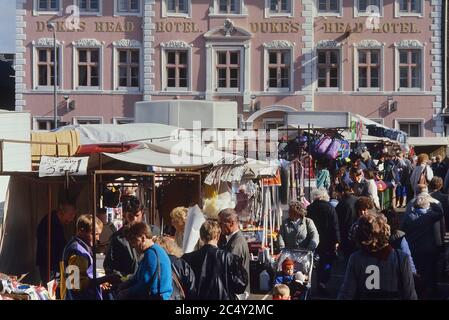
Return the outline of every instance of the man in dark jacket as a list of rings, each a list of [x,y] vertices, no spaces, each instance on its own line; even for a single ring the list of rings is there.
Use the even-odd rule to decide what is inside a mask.
[[[355,206],[358,198],[354,196],[353,191],[349,185],[345,184],[341,184],[340,190],[342,197],[339,203],[336,208],[336,211],[338,219],[341,242],[340,249],[343,253],[346,259],[349,259],[350,254],[353,252],[353,245],[349,243],[348,235],[351,227],[355,221],[357,216]]]
[[[106,274],[118,273],[122,276],[126,276],[134,274],[137,270],[138,264],[138,255],[135,249],[131,247],[125,236],[125,229],[121,228],[111,236],[110,242],[105,257],[104,263],[103,263]],[[140,201],[135,197],[131,196],[127,196],[122,199],[122,206],[125,219],[127,224],[142,222],[143,217],[142,212],[143,207],[141,206]]]
[[[352,183],[352,188],[354,192],[355,196],[369,196],[369,185],[367,181],[363,176],[363,170],[355,167],[350,170],[350,176]]]
[[[313,220],[320,236],[320,242],[316,251],[320,258],[317,275],[319,287],[319,290],[324,294],[328,294],[326,287],[326,285],[330,278],[333,259],[334,261],[340,240],[340,234],[337,214],[334,207],[329,202],[329,196],[324,188],[312,190],[312,199],[315,201],[307,207],[308,217]]]
[[[200,238],[205,244],[200,250],[185,254],[182,258],[191,266],[195,273],[197,298],[200,300],[234,300],[238,294],[243,294],[248,284],[248,275],[242,263],[241,258],[217,247],[221,232],[219,224],[215,221],[208,220],[204,222],[200,229]]]
[[[439,248],[441,244],[439,238],[439,231],[435,227],[436,223],[442,219],[443,215],[442,208],[438,205],[431,205],[429,194],[419,194],[414,201],[414,207],[410,212],[406,212],[401,229],[405,232],[407,240],[409,244],[413,259],[415,263],[417,271],[421,276],[425,287],[423,296],[426,298],[435,298],[437,294],[437,261],[439,253]]]
[[[243,234],[239,228],[238,217],[234,209],[223,209],[219,214],[219,223],[221,230],[222,235],[218,245],[219,248],[229,252],[241,258],[246,271],[249,278],[250,272],[250,256],[248,244]],[[248,278],[248,285],[246,289],[244,294],[238,296],[238,300],[246,300],[249,296],[250,291],[249,286],[250,281]]]
[[[59,263],[62,259],[64,248],[67,242],[64,235],[64,227],[72,223],[75,219],[76,211],[74,203],[68,200],[63,200],[60,205],[57,211],[53,211],[51,214],[51,233],[50,244],[51,248],[50,257],[50,274],[48,274],[48,242],[49,230],[48,232],[49,215],[46,215],[39,224],[37,230],[37,239],[36,264],[39,268],[41,280],[45,286],[55,275],[55,274],[60,272],[59,267]]]
[[[434,176],[429,184],[429,186],[430,196],[435,199],[439,201],[441,205],[443,210],[444,216],[443,220],[441,222],[441,228],[444,236],[445,230],[449,231],[447,223],[449,222],[449,195],[446,194],[441,191],[443,187],[443,179],[437,176]]]

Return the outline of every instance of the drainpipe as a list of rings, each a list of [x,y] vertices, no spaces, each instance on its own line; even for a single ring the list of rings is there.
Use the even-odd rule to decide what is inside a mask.
[[[443,84],[442,88],[443,90],[442,94],[443,108],[446,108],[447,106],[448,91],[447,89],[448,81],[447,83],[448,77],[447,71],[448,63],[448,54],[447,56],[448,50],[448,9],[449,5],[447,1],[443,1],[444,20],[442,24],[443,31],[442,33],[443,51],[443,55],[442,62],[444,75],[443,80]]]
[[[448,83],[448,9],[449,5],[447,0],[442,2],[443,7],[443,11],[444,17],[442,23],[442,34],[441,32],[442,38],[443,47],[442,58],[443,77],[442,92],[442,109],[441,113],[445,116],[448,112],[448,105],[447,101],[448,97],[448,87],[447,89]],[[446,124],[448,118],[444,117],[444,126],[445,126],[444,130],[445,136],[448,136],[449,132],[446,132]]]

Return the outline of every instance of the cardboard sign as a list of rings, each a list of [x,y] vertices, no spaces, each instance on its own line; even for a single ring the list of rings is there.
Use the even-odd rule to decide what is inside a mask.
[[[39,167],[39,177],[52,176],[65,176],[67,171],[69,175],[87,175],[88,157],[78,157],[60,158],[54,157],[42,156],[41,161]]]

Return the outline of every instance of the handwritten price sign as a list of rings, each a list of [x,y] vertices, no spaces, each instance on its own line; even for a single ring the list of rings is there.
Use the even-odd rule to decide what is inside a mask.
[[[60,158],[43,156],[40,163],[39,170],[39,177],[52,176],[65,176],[67,171],[69,175],[87,175],[88,157],[84,157]]]

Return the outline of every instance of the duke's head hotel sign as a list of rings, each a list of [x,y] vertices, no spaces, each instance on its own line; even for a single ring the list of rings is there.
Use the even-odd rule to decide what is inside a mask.
[[[418,33],[422,32],[417,27],[416,23],[410,22],[390,22],[380,23],[376,26],[371,28],[367,28],[366,23],[362,22],[353,23],[333,22],[324,22],[323,25],[325,33],[343,33],[347,32],[352,33],[361,33],[366,31],[370,31],[374,33]]]
[[[111,33],[118,32],[133,32],[136,28],[134,23],[129,21],[127,22],[110,22],[112,21],[104,22],[94,22],[88,25],[85,21],[80,21],[77,27],[71,29],[67,27],[66,21],[57,21],[55,23],[57,32],[82,32],[94,30],[94,32],[106,32]],[[41,21],[36,21],[36,31],[39,32],[51,31],[47,25],[47,22]]]
[[[279,22],[250,22],[249,26],[252,33],[299,33],[300,27],[300,23],[289,21],[285,22],[281,21]],[[155,28],[156,32],[171,32],[194,33],[199,33],[204,32],[199,29],[195,22],[184,22],[164,21],[160,21],[155,23]]]

